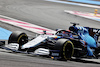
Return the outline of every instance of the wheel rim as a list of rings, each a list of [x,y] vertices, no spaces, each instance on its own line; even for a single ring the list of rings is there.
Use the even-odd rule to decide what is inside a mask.
[[[21,46],[28,42],[28,38],[26,34],[22,34],[18,39],[18,41],[17,41],[19,45],[19,50],[21,50]]]
[[[23,45],[28,42],[27,37],[23,36],[25,37],[20,38],[19,42],[17,42],[21,45]]]
[[[64,46],[63,49],[63,55],[66,60],[71,59],[72,55],[73,56],[74,51],[73,47],[74,48],[73,44],[71,43],[73,42],[67,41]]]
[[[17,42],[20,44],[26,44],[24,43],[28,42],[28,38],[26,34],[21,34],[23,35],[20,35]]]

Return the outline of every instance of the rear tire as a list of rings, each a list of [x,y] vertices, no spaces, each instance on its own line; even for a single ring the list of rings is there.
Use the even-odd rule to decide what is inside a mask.
[[[16,31],[12,33],[9,38],[8,43],[18,43],[19,45],[19,49],[17,50],[21,50],[21,46],[28,42],[28,36],[26,35],[27,34],[19,31]]]
[[[70,60],[73,55],[74,51],[74,46],[72,42],[70,40],[66,39],[60,39],[56,42],[55,47],[55,49],[58,50],[60,50],[60,53],[61,59],[68,60]]]

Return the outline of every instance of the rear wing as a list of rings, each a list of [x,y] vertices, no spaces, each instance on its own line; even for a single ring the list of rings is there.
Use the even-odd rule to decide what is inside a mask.
[[[100,29],[96,28],[86,27],[84,28],[88,29],[89,33],[90,32],[100,33]]]
[[[92,36],[92,37],[97,39],[97,41],[100,35],[100,29],[96,28],[86,27],[84,28],[88,29],[90,36]]]

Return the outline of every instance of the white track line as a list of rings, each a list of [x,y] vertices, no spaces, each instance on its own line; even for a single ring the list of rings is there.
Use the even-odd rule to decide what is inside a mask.
[[[96,14],[99,16],[93,16],[95,15],[92,13],[82,12],[76,11],[64,10],[64,12],[77,16],[86,18],[98,21],[100,21],[100,17],[99,17],[100,14]]]
[[[22,21],[12,18],[2,15],[0,15],[0,17],[3,17],[1,18],[0,19],[0,21],[5,23],[9,24],[22,28],[36,33],[41,34],[42,34],[44,29],[45,30],[47,31],[47,34],[54,34],[55,32],[56,31],[43,27],[33,24],[26,22]]]
[[[83,4],[70,2],[57,0],[46,0],[44,1],[48,1],[60,3],[69,4],[74,5],[87,7],[96,8],[100,8],[100,6],[93,5]]]

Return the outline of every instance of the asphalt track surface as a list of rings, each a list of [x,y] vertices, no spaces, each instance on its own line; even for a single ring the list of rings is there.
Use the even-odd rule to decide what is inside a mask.
[[[75,22],[80,23],[81,26],[88,26],[98,28],[100,28],[100,24],[99,20],[98,22],[94,20],[87,19],[80,17],[64,13],[64,10],[73,10],[85,12],[94,12],[94,9],[96,8],[92,8],[86,7],[76,6],[64,4],[49,2],[42,0],[0,0],[0,15],[8,16],[9,17],[24,21],[38,25],[43,26],[47,28],[53,29],[54,30],[58,28],[65,29],[69,29],[67,28],[71,25],[70,22]],[[33,56],[29,55],[20,54],[12,53],[8,51],[2,50],[1,48],[0,53],[0,67],[81,67],[79,66],[84,67],[100,67],[100,64],[93,63],[81,61],[77,61],[77,62],[73,60],[74,61],[61,61],[51,60],[50,58],[38,57]],[[36,34],[31,32],[14,26],[6,24],[2,22],[0,22],[0,26],[11,31],[19,30],[22,31],[26,32],[29,36],[33,36]],[[100,9],[97,10],[100,11]]]

